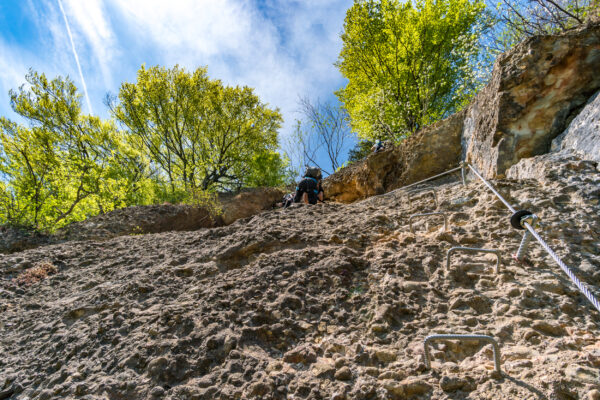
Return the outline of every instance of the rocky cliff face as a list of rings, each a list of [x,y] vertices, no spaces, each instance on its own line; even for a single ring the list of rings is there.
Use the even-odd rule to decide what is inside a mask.
[[[407,191],[384,192],[452,168],[463,155],[496,179],[497,189],[518,209],[529,209],[541,218],[540,233],[595,295],[600,298],[600,173],[596,148],[597,96],[574,119],[566,115],[584,101],[586,91],[565,67],[596,59],[595,26],[562,35],[553,47],[544,38],[519,47],[525,61],[505,59],[492,83],[470,108],[417,134],[401,146],[375,154],[329,178],[325,188],[331,199],[354,204],[329,203],[261,212],[283,194],[276,191],[243,193],[225,199],[221,225],[191,231],[128,235],[145,218],[128,216],[126,211],[72,226],[62,242],[0,256],[0,399],[329,399],[333,400],[446,399],[600,399],[600,313],[594,309],[535,241],[529,246],[527,264],[513,260],[523,232],[511,229],[507,209],[481,182],[472,179],[465,188],[456,174]],[[489,334],[499,342],[502,374],[493,372],[493,352],[488,344],[445,340],[431,345],[432,369],[425,368],[424,339],[430,334]],[[204,216],[196,211],[159,206],[145,230],[202,227]],[[500,250],[499,269],[489,256],[458,253],[447,259],[449,249],[458,246]],[[517,160],[546,145],[571,118],[569,129],[555,141],[556,152]],[[568,100],[553,89],[581,87],[582,100]],[[570,37],[585,38],[590,48],[564,48]],[[529,65],[528,57],[543,61],[538,72],[527,73],[519,67]],[[548,101],[531,94],[529,83],[540,86]],[[553,54],[546,59],[530,47],[538,44]],[[433,211],[446,213],[447,228],[440,216],[413,216]],[[509,75],[518,80],[511,86],[504,79]],[[555,78],[540,80],[540,70]]]
[[[567,153],[573,153],[584,159],[600,162],[600,90],[590,99],[583,109],[570,124],[567,130],[553,141],[552,146],[552,150]]]
[[[596,159],[600,153],[598,134],[598,96],[593,97],[600,87],[600,23],[595,23],[563,34],[531,38],[497,60],[490,82],[465,110],[415,134],[398,147],[381,154],[372,155],[362,162],[341,171],[328,178],[325,187],[327,196],[338,201],[353,201],[402,186],[442,172],[458,165],[461,160],[469,161],[488,178],[503,177],[509,168],[521,160],[549,152],[552,141],[560,135],[563,148],[571,149],[585,159]],[[571,123],[587,102],[591,103],[582,114]],[[564,132],[570,124],[569,133]]]
[[[175,205],[169,204],[131,207],[119,209],[72,224],[50,235],[24,230],[5,227],[0,227],[0,253],[10,253],[40,246],[68,241],[81,240],[104,240],[118,236],[135,235],[173,231],[188,231],[211,227],[228,225],[239,219],[249,217],[271,209],[275,203],[281,199],[284,193],[280,190],[275,188],[255,188],[232,194],[221,194],[218,199],[218,205],[221,210],[220,215],[214,215],[205,208],[188,205]]]
[[[349,202],[386,192],[404,185],[421,180],[455,167],[461,161],[461,136],[465,113],[461,112],[422,130],[396,147],[388,148],[381,152],[369,155],[365,160],[347,167],[325,179],[323,186],[327,199],[340,202]]]
[[[600,92],[597,92],[590,100],[565,131],[552,142],[552,152],[539,156],[523,159],[513,166],[507,172],[507,177],[513,179],[534,179],[545,185],[553,185],[557,173],[566,168],[573,171],[581,172],[578,176],[574,176],[572,180],[578,180],[582,186],[590,185],[597,190],[590,191],[589,202],[600,202],[600,182],[594,178],[593,170],[600,171]]]

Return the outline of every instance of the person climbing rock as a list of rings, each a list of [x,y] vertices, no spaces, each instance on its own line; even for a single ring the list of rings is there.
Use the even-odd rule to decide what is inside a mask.
[[[322,174],[320,168],[312,167],[308,167],[305,172],[304,176],[297,186],[294,198],[294,203],[298,203],[302,202],[308,204],[315,204],[319,201],[323,202],[324,192],[321,184]]]
[[[381,151],[384,150],[385,147],[381,140],[377,139],[375,143],[372,147],[371,149],[373,153],[376,153]]]

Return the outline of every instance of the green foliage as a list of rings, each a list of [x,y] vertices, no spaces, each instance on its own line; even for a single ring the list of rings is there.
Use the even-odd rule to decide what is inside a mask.
[[[207,77],[205,68],[189,74],[177,67],[170,70],[156,67],[147,70],[141,67],[136,84],[123,83],[119,96],[120,102],[111,108],[114,114],[129,130],[119,131],[112,121],[104,121],[97,117],[82,114],[80,94],[71,80],[59,77],[50,81],[44,75],[31,71],[26,77],[29,86],[10,92],[12,109],[28,122],[27,127],[0,117],[0,223],[50,231],[72,222],[120,207],[164,202],[177,203],[183,202],[206,208],[213,216],[221,213],[215,190],[232,190],[246,187],[283,185],[290,177],[287,172],[289,161],[277,152],[277,131],[282,121],[278,111],[267,108],[249,88],[229,87]]]
[[[184,197],[188,190],[233,190],[248,186],[276,184],[284,180],[284,170],[286,163],[276,151],[278,146],[277,133],[282,121],[279,111],[270,109],[260,101],[250,88],[225,86],[218,80],[212,80],[207,76],[206,68],[198,68],[190,74],[177,66],[171,69],[156,66],[148,69],[142,66],[137,75],[137,83],[122,83],[118,96],[118,103],[112,106],[113,116],[127,128],[138,144],[136,149],[149,158],[157,184],[166,198]]]
[[[245,177],[246,187],[278,187],[283,186],[292,179],[288,169],[289,161],[287,157],[283,157],[278,153],[274,151],[270,151],[256,154],[247,164],[248,171]]]
[[[368,156],[371,152],[372,147],[374,144],[374,142],[367,140],[360,140],[349,152],[349,162],[356,162],[361,160]]]
[[[343,47],[336,65],[349,81],[346,87],[336,93],[350,115],[352,128],[363,139],[373,140],[381,136],[399,141],[423,127],[449,115],[466,105],[481,83],[475,76],[480,34],[486,29],[483,0],[408,0],[404,3],[397,0],[355,0],[354,4],[347,12],[342,36]]]
[[[207,210],[211,217],[222,215],[223,211],[221,204],[218,199],[218,194],[197,188],[195,189],[188,189],[188,203],[199,208],[203,208]]]
[[[68,223],[83,219],[87,216],[127,205],[144,203],[149,197],[144,178],[145,163],[143,157],[131,149],[124,136],[110,123],[81,113],[81,97],[72,81],[60,77],[48,82],[45,75],[30,71],[26,78],[30,88],[10,92],[12,109],[29,122],[29,128],[19,125],[5,118],[0,118],[0,172],[4,181],[0,187],[2,202],[0,209],[0,222],[46,230],[53,230]]]

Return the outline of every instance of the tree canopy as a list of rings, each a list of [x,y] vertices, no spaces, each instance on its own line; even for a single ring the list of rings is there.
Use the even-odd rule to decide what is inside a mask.
[[[59,77],[49,81],[45,75],[32,71],[26,76],[27,85],[10,92],[11,106],[28,124],[23,125],[0,117],[0,223],[51,231],[71,222],[120,207],[161,202],[189,202],[210,207],[214,206],[214,191],[239,189],[243,187],[273,186],[285,183],[287,162],[277,151],[278,145],[277,131],[282,121],[279,111],[270,109],[248,87],[225,87],[220,81],[208,79],[205,67],[189,73],[177,67],[170,69],[158,67],[139,69],[137,83],[123,83],[118,98],[109,103],[113,114],[126,129],[120,131],[114,121],[81,113],[81,95],[71,79]]]
[[[277,130],[281,127],[282,119],[278,109],[270,109],[247,87],[230,87],[208,77],[206,68],[199,68],[190,73],[177,66],[171,69],[156,66],[149,68],[142,66],[138,72],[136,83],[123,83],[118,94],[118,101],[112,104],[112,114],[134,137],[139,149],[150,158],[154,174],[165,182],[170,194],[197,189],[206,190],[225,190],[238,189],[245,186],[276,185],[283,182],[285,162],[277,151],[278,145]]]
[[[42,74],[31,71],[26,77],[29,87],[10,92],[12,109],[29,122],[29,126],[20,125],[5,118],[0,118],[0,172],[3,181],[0,187],[0,222],[43,229],[54,229],[68,223],[96,213],[131,204],[143,204],[147,199],[143,189],[144,167],[143,158],[128,146],[126,137],[111,123],[92,116],[83,115],[81,111],[81,97],[71,79],[59,77],[50,81]]]
[[[481,0],[408,0],[404,3],[397,0],[356,0],[347,12],[342,35],[343,46],[336,65],[348,80],[347,86],[336,93],[350,115],[352,128],[363,139],[388,139],[400,140],[421,128],[457,111],[469,101],[480,83],[474,76],[478,53],[478,43],[481,32],[485,29],[484,4]]]

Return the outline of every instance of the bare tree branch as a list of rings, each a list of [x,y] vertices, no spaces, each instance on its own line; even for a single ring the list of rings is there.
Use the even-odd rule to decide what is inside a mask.
[[[306,149],[308,160],[317,166],[316,159],[317,151],[323,146],[333,171],[337,170],[342,164],[342,156],[351,136],[350,128],[348,124],[348,115],[343,109],[330,103],[322,103],[318,99],[314,102],[307,97],[301,97],[299,101],[300,112],[304,115],[306,122],[310,127],[307,139],[304,143],[309,147]],[[325,169],[321,168],[328,174],[330,174]]]

